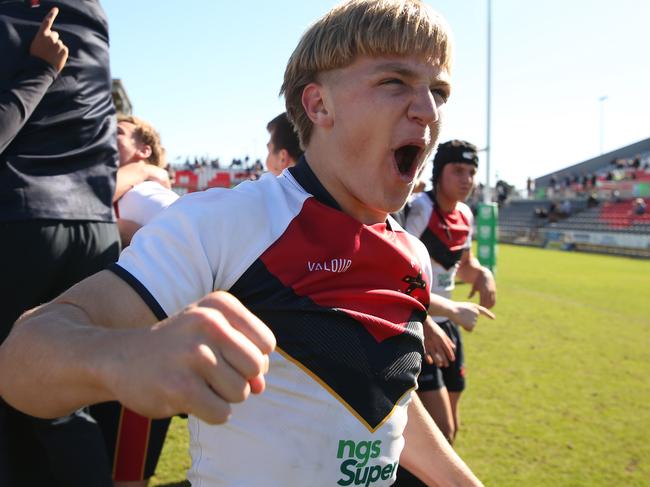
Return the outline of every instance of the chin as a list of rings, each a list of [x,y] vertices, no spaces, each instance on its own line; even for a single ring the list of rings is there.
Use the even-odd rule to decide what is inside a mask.
[[[402,197],[392,199],[391,201],[385,202],[385,207],[384,211],[388,213],[394,213],[402,209],[406,203],[411,193],[410,190],[407,194]]]

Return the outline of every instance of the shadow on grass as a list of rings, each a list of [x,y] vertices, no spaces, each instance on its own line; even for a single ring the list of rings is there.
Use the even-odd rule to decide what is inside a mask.
[[[159,484],[158,487],[191,487],[191,484],[186,479],[185,481],[168,483],[163,484]]]

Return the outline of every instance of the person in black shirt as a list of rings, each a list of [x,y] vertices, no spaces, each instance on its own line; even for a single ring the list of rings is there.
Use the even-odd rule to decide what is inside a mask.
[[[119,240],[112,207],[117,159],[115,110],[112,103],[108,48],[108,29],[106,17],[97,0],[24,1],[2,0],[0,4],[0,127],[0,254],[4,259],[0,288],[4,303],[0,310],[0,342],[4,341],[16,319],[26,310],[48,301],[83,278],[104,268],[119,256]],[[83,410],[55,420],[38,419],[22,414],[0,400],[0,485],[21,486],[111,486],[109,465],[99,428]],[[44,373],[49,364],[42,363]]]

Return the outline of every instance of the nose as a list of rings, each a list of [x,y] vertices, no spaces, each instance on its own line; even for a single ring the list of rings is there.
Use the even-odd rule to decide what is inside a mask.
[[[413,98],[409,106],[408,113],[409,118],[413,119],[423,126],[429,125],[439,120],[439,109],[434,96],[428,87],[422,86],[415,90]]]

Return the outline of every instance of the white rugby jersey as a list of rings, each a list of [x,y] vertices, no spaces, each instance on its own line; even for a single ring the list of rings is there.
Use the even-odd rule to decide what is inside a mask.
[[[431,258],[432,272],[431,291],[446,298],[450,298],[455,285],[455,278],[463,252],[471,248],[473,217],[471,210],[464,202],[458,202],[455,209],[450,213],[435,211],[435,201],[431,192],[417,194],[410,203],[410,208],[404,226],[407,231],[421,240],[425,245]],[[432,317],[437,321],[448,319],[445,317]]]
[[[118,217],[135,222],[141,226],[146,224],[161,211],[177,200],[179,196],[174,192],[164,187],[156,181],[145,181],[136,185],[128,191],[117,201],[116,206]]]
[[[194,487],[235,486],[323,486],[347,485],[388,486],[395,480],[410,393],[415,388],[423,350],[421,323],[429,303],[430,262],[425,247],[390,218],[384,224],[364,225],[342,212],[304,160],[275,179],[271,174],[229,190],[217,189],[186,195],[138,233],[112,270],[132,285],[161,320],[215,290],[229,290],[272,329],[279,345],[271,355],[266,391],[232,407],[232,417],[226,424],[211,426],[192,416],[189,420],[192,466],[187,476]]]

